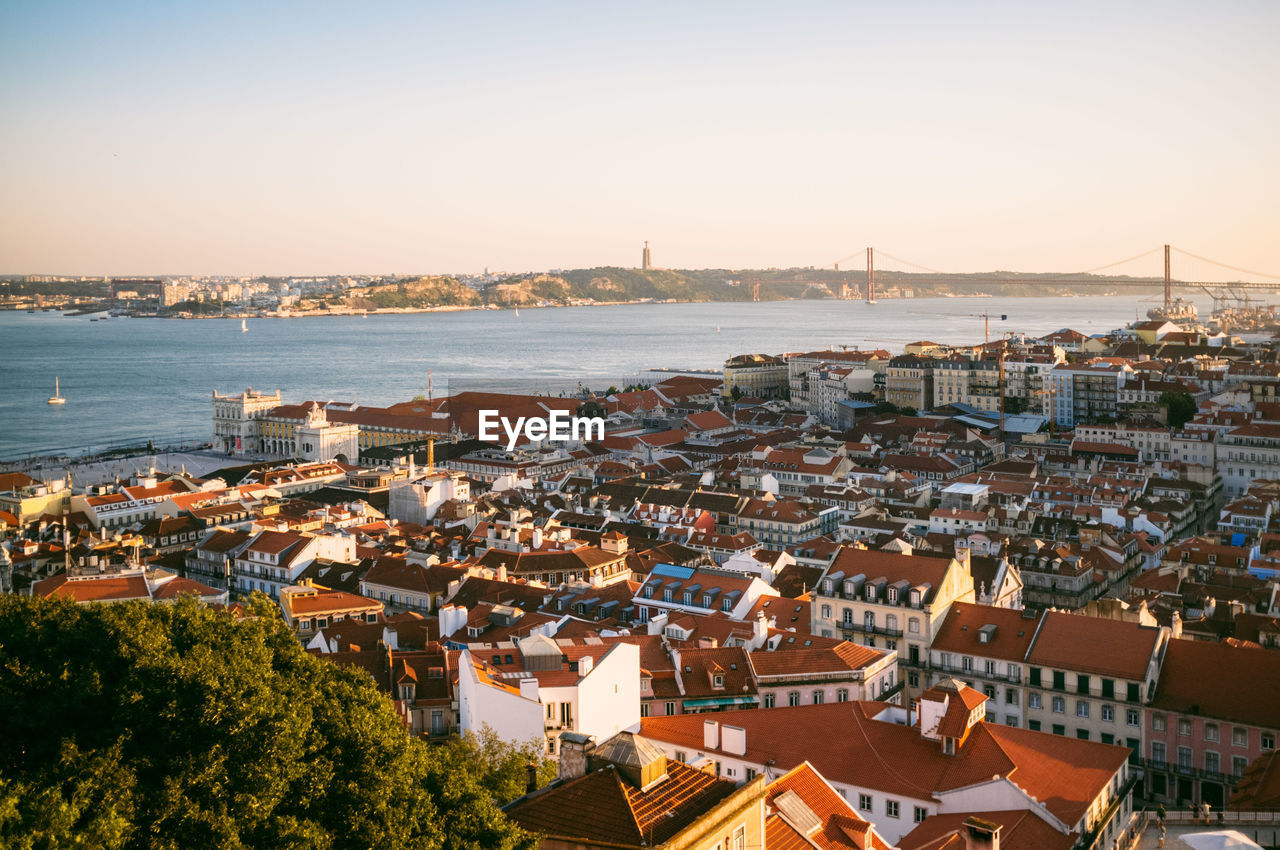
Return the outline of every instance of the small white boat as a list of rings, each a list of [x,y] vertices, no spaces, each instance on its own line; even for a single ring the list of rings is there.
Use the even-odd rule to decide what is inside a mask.
[[[60,395],[59,381],[58,377],[55,377],[55,395],[47,399],[47,404],[52,405],[64,405],[66,402],[65,398]]]
[[[515,309],[515,317],[518,318],[519,318],[519,310],[517,306]]]
[[[247,332],[247,325],[246,320],[242,318],[240,331],[243,332]]]

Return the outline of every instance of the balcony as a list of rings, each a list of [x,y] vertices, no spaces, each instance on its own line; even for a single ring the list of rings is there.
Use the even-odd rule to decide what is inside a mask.
[[[843,630],[858,633],[900,638],[904,635],[902,629],[890,629],[877,625],[869,625],[865,623],[854,623],[841,621],[838,626]]]
[[[1133,762],[1139,764],[1150,770],[1172,773],[1182,777],[1202,779],[1201,780],[1234,785],[1241,777],[1224,773],[1220,771],[1213,771],[1197,768],[1190,764],[1164,761],[1159,761],[1152,759],[1140,759]]]

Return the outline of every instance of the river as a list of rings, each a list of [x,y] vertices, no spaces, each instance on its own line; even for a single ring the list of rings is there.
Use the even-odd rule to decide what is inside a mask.
[[[582,382],[594,388],[626,384],[653,367],[717,369],[732,354],[812,350],[843,345],[901,351],[904,344],[924,338],[950,343],[982,341],[984,329],[980,313],[990,313],[992,339],[1011,331],[1039,335],[1067,326],[1085,333],[1101,333],[1126,324],[1152,305],[1139,296],[886,299],[871,307],[860,301],[815,300],[753,303],[661,304],[504,310],[286,319],[249,319],[242,334],[239,321],[69,317],[53,312],[0,311],[0,460],[51,454],[79,454],[152,440],[158,446],[211,438],[211,391],[281,390],[286,402],[334,399],[382,406],[424,393],[430,369],[436,395],[459,389],[554,391]],[[57,375],[66,405],[46,405]],[[1207,316],[1209,298],[1197,303]]]

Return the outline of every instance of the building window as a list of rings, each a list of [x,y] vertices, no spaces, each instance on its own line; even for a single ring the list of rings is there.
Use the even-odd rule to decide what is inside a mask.
[[[1151,757],[1153,761],[1159,764],[1165,763],[1167,758],[1167,752],[1165,742],[1154,741],[1151,746]]]
[[[1204,768],[1206,772],[1212,773],[1216,773],[1220,772],[1220,753],[1213,751],[1207,751],[1205,754]]]
[[[812,692],[812,702],[816,705],[824,703],[824,691],[820,690],[816,690]]]
[[[859,794],[859,809],[868,812],[872,811],[873,805],[872,796],[865,794]]]
[[[910,633],[917,634],[920,632],[920,624],[918,618],[913,617],[908,620],[908,630]]]
[[[1266,751],[1275,750],[1275,733],[1261,733],[1260,745],[1260,749]]]
[[[1165,714],[1152,714],[1152,727],[1153,731],[1165,731],[1167,727]],[[1131,715],[1137,713],[1133,710],[1128,710],[1126,715]]]
[[[1240,727],[1233,727],[1232,734],[1232,745],[1239,747],[1246,747],[1247,745],[1248,736],[1247,729]]]
[[[1077,693],[1082,694],[1089,694],[1090,690],[1090,676],[1081,674],[1077,676]]]
[[[1042,709],[1042,695],[1038,692],[1030,692],[1028,699],[1028,707],[1034,709]]]
[[[922,823],[926,818],[928,814],[927,809],[919,806],[914,806],[914,823]]]
[[[1089,730],[1080,728],[1078,728],[1076,733],[1077,738],[1083,740],[1089,740]]]
[[[1055,696],[1052,700],[1052,711],[1055,713],[1065,713],[1065,698]]]
[[[1041,731],[1041,722],[1038,720],[1028,720],[1028,728],[1033,731]]]
[[[1207,741],[1215,742],[1219,741],[1219,726],[1215,723],[1206,723],[1204,727],[1204,739]]]
[[[788,705],[793,707],[800,705],[800,693],[797,691],[788,692]]]
[[[1052,734],[1061,736],[1065,735],[1065,726],[1060,724],[1053,724],[1052,729]]]
[[[1090,703],[1082,700],[1077,702],[1076,711],[1077,717],[1084,718],[1088,718],[1090,715]]]
[[[1233,777],[1238,778],[1242,776],[1248,764],[1248,759],[1240,756],[1232,756],[1232,773]]]
[[[665,703],[665,714],[669,716],[676,714],[676,703],[673,701],[669,701]]]
[[[836,701],[839,703],[847,702],[849,695],[848,689],[844,688],[839,688],[836,692]]]
[[[713,687],[719,689],[724,688],[725,684],[725,679],[723,674],[715,674],[713,677]]]
[[[1177,733],[1179,737],[1190,737],[1192,733],[1192,723],[1189,719],[1179,718],[1177,729]]]
[[[1101,719],[1106,722],[1114,722],[1115,714],[1114,706],[1109,704],[1104,704],[1101,708]]]
[[[899,818],[899,802],[894,800],[886,800],[885,807],[885,815],[892,818]]]
[[[1177,755],[1179,768],[1190,769],[1192,766],[1192,751],[1190,747],[1183,746],[1179,746]]]

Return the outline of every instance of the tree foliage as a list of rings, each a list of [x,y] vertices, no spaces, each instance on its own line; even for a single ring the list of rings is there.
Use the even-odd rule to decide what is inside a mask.
[[[8,596],[0,598],[0,766],[0,846],[30,849],[74,846],[187,848],[192,847],[531,847],[531,837],[511,824],[496,807],[490,787],[502,784],[470,763],[456,761],[456,752],[411,739],[391,705],[365,673],[307,655],[261,596],[256,601],[261,618],[239,621],[186,600],[175,605],[127,604],[79,606],[71,602]]]
[[[480,786],[501,806],[523,795],[527,791],[528,765],[534,764],[538,787],[543,787],[557,776],[557,764],[544,756],[541,742],[534,740],[521,745],[505,741],[486,725],[480,736],[468,732],[445,745],[446,758],[453,763],[470,765],[476,774]]]
[[[1183,392],[1165,392],[1160,396],[1159,403],[1166,411],[1166,420],[1168,425],[1173,428],[1179,428],[1195,416],[1198,408],[1194,398],[1190,394]]]

